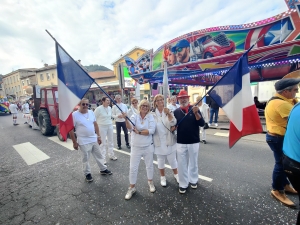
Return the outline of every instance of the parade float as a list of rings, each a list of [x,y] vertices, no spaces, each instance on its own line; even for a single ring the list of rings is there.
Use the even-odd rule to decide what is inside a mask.
[[[167,71],[169,84],[178,86],[185,85],[191,85],[210,86],[216,83],[228,70],[245,51],[255,44],[254,48],[248,53],[248,60],[251,77],[251,82],[274,80],[281,78],[288,73],[298,69],[300,60],[300,0],[285,0],[288,7],[287,11],[272,17],[259,21],[246,24],[222,26],[208,28],[191,32],[178,37],[164,44],[154,52],[152,51],[147,52],[135,61],[127,57],[125,59],[127,66],[127,71],[134,80],[141,84],[149,82],[152,83],[162,83],[164,72],[164,65],[167,65]],[[165,54],[166,60],[163,59]]]

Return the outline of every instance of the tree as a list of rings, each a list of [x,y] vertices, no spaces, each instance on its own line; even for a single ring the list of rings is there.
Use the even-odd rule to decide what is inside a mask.
[[[84,66],[89,72],[100,71],[111,71],[110,69],[104,66],[96,64],[92,64],[88,66]]]

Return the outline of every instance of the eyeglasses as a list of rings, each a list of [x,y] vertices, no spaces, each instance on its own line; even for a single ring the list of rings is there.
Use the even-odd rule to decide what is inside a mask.
[[[88,103],[81,103],[82,106],[88,106],[90,104]]]
[[[163,99],[157,99],[156,102],[159,102],[165,100]]]
[[[176,54],[178,52],[180,52],[184,49],[181,47],[177,47],[179,48],[175,48],[177,49],[173,52]]]
[[[146,108],[150,106],[146,105],[141,105],[141,107],[145,107]]]
[[[139,102],[132,102],[132,104],[137,104]]]

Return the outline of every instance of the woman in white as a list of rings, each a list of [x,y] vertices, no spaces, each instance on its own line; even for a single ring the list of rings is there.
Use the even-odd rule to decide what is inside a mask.
[[[198,104],[197,106],[198,106],[203,118],[206,124],[207,122],[208,124],[209,116],[209,106],[201,100]],[[200,127],[200,128],[202,135],[202,143],[204,144],[208,143],[206,141],[206,129],[205,131],[204,127]],[[203,97],[199,96],[196,99],[196,103]]]
[[[131,101],[131,105],[128,111],[128,115],[127,113],[128,118],[132,118],[130,117],[134,114],[138,114],[138,100],[136,98],[132,98]]]
[[[102,141],[101,145],[100,146],[100,150],[104,160],[104,162],[102,163],[106,164],[106,146],[108,150],[108,155],[111,160],[117,160],[117,158],[114,154],[113,147],[113,133],[112,114],[112,110],[110,106],[110,99],[107,97],[103,97],[102,100],[102,105],[96,108],[94,112],[97,123],[99,127],[100,134]]]
[[[173,113],[178,107],[179,109],[179,105],[177,104],[176,103],[177,99],[176,96],[173,95],[170,99],[171,103],[168,105],[167,106]]]
[[[156,128],[155,132],[153,136],[154,144],[154,148],[155,148],[154,152],[157,156],[158,165],[158,169],[160,170],[161,179],[161,184],[164,188],[167,184],[166,182],[165,171],[165,160],[167,159],[173,171],[175,179],[178,183],[177,159],[176,158],[176,140],[175,136],[171,132],[171,127],[176,125],[176,119],[173,114],[169,109],[164,107],[164,100],[163,95],[159,94],[154,97],[154,109],[153,116],[156,123]]]
[[[27,121],[23,124],[28,124],[30,121],[31,117],[30,112],[29,101],[26,101],[22,106],[23,118],[27,119],[25,120]]]
[[[135,125],[134,127],[126,117],[126,126],[131,132],[131,146],[130,163],[130,167],[129,176],[130,186],[125,197],[126,200],[129,200],[136,191],[135,185],[136,183],[138,173],[138,169],[141,158],[143,157],[145,162],[147,174],[149,188],[152,193],[156,191],[153,181],[153,155],[154,151],[153,140],[152,136],[155,131],[155,122],[153,117],[150,111],[150,103],[145,99],[140,102],[139,107],[139,114],[134,114],[129,118]]]

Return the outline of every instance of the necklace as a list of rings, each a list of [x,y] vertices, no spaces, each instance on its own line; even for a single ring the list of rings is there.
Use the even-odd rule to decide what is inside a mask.
[[[104,107],[105,110],[108,115],[108,108],[106,108]]]
[[[143,119],[141,116],[141,124],[145,124],[144,123],[145,116]]]
[[[82,116],[87,120],[89,120],[89,114],[87,112],[87,117],[83,114],[81,113]]]
[[[188,113],[185,113],[180,107],[181,112],[185,115]]]

